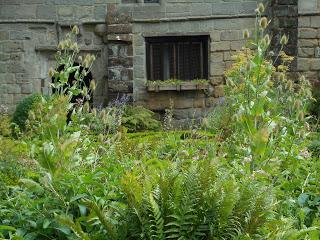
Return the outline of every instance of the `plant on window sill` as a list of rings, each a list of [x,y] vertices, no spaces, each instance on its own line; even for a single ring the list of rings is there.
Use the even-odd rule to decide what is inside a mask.
[[[208,88],[208,85],[209,81],[205,79],[197,79],[185,81],[186,80],[173,79],[169,79],[167,80],[156,80],[154,81],[148,80],[146,84],[148,92],[149,91],[156,91],[154,92],[163,91],[173,91],[192,90],[204,90]]]

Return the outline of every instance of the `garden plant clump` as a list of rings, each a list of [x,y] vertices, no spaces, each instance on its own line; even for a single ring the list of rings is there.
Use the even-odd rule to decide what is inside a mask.
[[[83,82],[94,62],[94,56],[78,57],[79,51],[75,40],[79,31],[76,26],[59,45],[56,69],[50,70],[50,75],[54,80],[52,87],[56,90],[52,96],[46,97],[41,96],[37,101],[28,101],[20,112],[26,117],[20,128],[11,128],[7,114],[1,116],[0,155],[0,239],[108,239],[112,240],[133,239],[154,240],[171,239],[220,240],[224,239],[253,240],[315,240],[320,238],[320,196],[319,151],[315,145],[316,135],[314,125],[317,121],[311,118],[307,111],[313,100],[310,82],[302,76],[298,79],[290,80],[287,75],[292,58],[284,53],[282,49],[287,43],[287,37],[283,36],[280,43],[281,51],[271,58],[269,52],[270,37],[266,32],[268,21],[263,15],[264,7],[261,3],[257,9],[256,28],[254,32],[244,31],[244,36],[249,42],[234,58],[235,62],[226,74],[227,81],[225,101],[203,120],[203,127],[186,131],[161,131],[160,124],[149,110],[120,101],[105,108],[97,109],[92,107],[89,101],[96,86],[93,81],[88,88]],[[169,110],[165,130],[171,129]],[[69,84],[70,74],[76,79],[73,85]],[[279,60],[282,64],[274,67],[274,62]],[[72,102],[76,98],[83,101]],[[76,58],[80,65],[75,65]],[[19,125],[13,118],[12,122]]]

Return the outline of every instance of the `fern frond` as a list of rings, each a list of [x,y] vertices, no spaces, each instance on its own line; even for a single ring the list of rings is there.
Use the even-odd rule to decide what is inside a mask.
[[[82,240],[90,240],[89,236],[83,231],[79,222],[76,222],[76,223],[68,216],[56,216],[56,218],[58,221],[60,223],[67,226],[74,232],[76,236]]]
[[[96,202],[89,200],[85,200],[84,203],[87,207],[94,211],[102,225],[104,227],[111,239],[118,239],[118,235],[117,230],[114,224],[111,219],[108,218],[105,214],[104,210],[100,208],[100,207]]]
[[[152,218],[151,223],[152,223],[151,226],[152,238],[155,239],[160,240],[164,239],[164,220],[162,217],[161,211],[158,204],[157,203],[154,198],[152,193],[150,193],[149,196],[149,203],[150,207],[149,208],[151,213],[149,216]]]

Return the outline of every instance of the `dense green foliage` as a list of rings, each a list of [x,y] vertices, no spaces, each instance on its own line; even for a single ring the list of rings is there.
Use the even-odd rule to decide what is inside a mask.
[[[268,52],[269,36],[264,33],[268,21],[261,16],[264,9],[260,4],[257,11],[257,27],[252,40],[245,49],[237,55],[234,65],[227,74],[226,98],[225,103],[214,110],[204,121],[204,130],[149,132],[139,132],[145,129],[158,129],[159,123],[152,118],[153,114],[144,108],[121,105],[97,110],[85,105],[70,104],[70,98],[75,94],[88,94],[87,90],[74,87],[64,89],[48,99],[42,98],[29,113],[25,132],[16,139],[0,135],[0,239],[65,239],[118,240],[131,239],[154,240],[170,239],[183,240],[191,239],[200,240],[316,240],[320,238],[320,168],[318,144],[319,136],[308,116],[307,109],[312,100],[310,83],[304,78],[294,81],[287,79],[286,74],[291,59],[281,51],[278,56],[283,63],[275,68]],[[58,78],[53,86],[58,88],[71,71],[78,71],[72,68],[65,68],[65,78]],[[62,47],[65,55],[63,59],[67,61],[69,48],[77,49],[67,40]],[[72,109],[71,122],[67,124],[67,113]],[[284,36],[281,41],[282,46],[287,43]]]
[[[22,130],[24,130],[26,126],[26,120],[28,119],[28,115],[30,110],[34,109],[34,104],[35,104],[40,101],[42,97],[41,96],[40,94],[33,94],[23,99],[17,106],[12,118],[12,122],[16,124]]]

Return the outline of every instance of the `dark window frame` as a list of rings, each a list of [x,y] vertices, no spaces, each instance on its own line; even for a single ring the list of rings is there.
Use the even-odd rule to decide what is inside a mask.
[[[158,80],[177,79],[186,81],[196,79],[208,79],[209,75],[209,39],[210,39],[208,35],[199,35],[195,36],[175,36],[147,37],[145,38],[146,44],[147,80]],[[196,44],[200,45],[199,50],[201,52],[193,52],[197,55],[200,66],[197,66],[196,69],[190,69],[182,64],[187,64],[183,56],[186,55],[191,55],[191,49],[197,51]],[[154,48],[160,55],[157,59],[153,53]],[[170,55],[173,59],[173,60],[166,55],[167,61],[164,61],[164,54]],[[158,68],[158,76],[162,76],[157,78],[155,75],[156,67]],[[198,77],[190,79],[190,75],[197,75]],[[160,58],[160,63],[153,64],[154,61],[159,61]],[[185,69],[189,71],[189,73],[184,73]],[[188,44],[193,47],[188,48]],[[191,64],[189,60],[189,66]],[[169,69],[167,68],[169,63]]]

